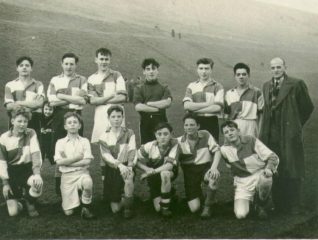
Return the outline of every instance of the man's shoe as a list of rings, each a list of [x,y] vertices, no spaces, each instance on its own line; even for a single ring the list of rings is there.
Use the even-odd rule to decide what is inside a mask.
[[[160,211],[162,216],[166,218],[168,218],[172,216],[172,212],[167,208],[161,208]]]
[[[81,213],[81,217],[84,219],[90,220],[88,219],[94,219],[95,217],[95,215],[86,207],[82,207]]]
[[[211,217],[211,211],[210,207],[206,206],[203,208],[203,210],[200,216],[202,219],[207,219]]]

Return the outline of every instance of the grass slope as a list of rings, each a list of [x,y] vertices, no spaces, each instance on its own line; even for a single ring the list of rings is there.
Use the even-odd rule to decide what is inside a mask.
[[[26,54],[31,56],[35,61],[33,76],[47,85],[51,77],[60,73],[59,61],[63,53],[70,51],[77,53],[80,58],[78,73],[87,76],[96,71],[94,61],[94,51],[101,46],[109,47],[113,53],[113,68],[118,70],[129,79],[141,76],[140,62],[146,57],[154,57],[161,63],[160,72],[161,81],[168,84],[174,97],[173,105],[168,111],[168,117],[175,129],[175,136],[182,134],[182,127],[180,123],[183,113],[181,102],[187,84],[195,79],[195,61],[201,56],[211,56],[215,61],[214,75],[227,89],[234,84],[232,66],[239,61],[249,62],[252,70],[252,81],[258,87],[270,77],[267,66],[269,59],[275,55],[280,55],[285,57],[290,67],[289,73],[305,79],[315,103],[317,103],[315,92],[318,87],[316,81],[317,75],[315,53],[309,48],[296,47],[292,49],[284,45],[268,45],[260,41],[255,44],[234,39],[223,39],[192,34],[185,34],[181,40],[171,38],[167,32],[141,26],[137,24],[109,23],[40,10],[36,10],[0,3],[0,65],[0,96],[3,100],[4,84],[16,77],[15,61],[18,56]],[[138,181],[136,185],[136,194],[138,198],[136,202],[137,216],[131,221],[124,221],[104,212],[101,201],[102,185],[100,179],[98,161],[94,161],[91,172],[94,180],[95,206],[100,218],[93,222],[82,221],[77,217],[65,218],[61,212],[59,202],[54,193],[53,167],[45,163],[43,169],[45,188],[40,207],[41,217],[37,219],[30,219],[24,216],[14,219],[7,219],[5,205],[0,206],[0,238],[150,238],[268,238],[278,236],[281,232],[293,234],[293,227],[308,220],[312,214],[306,213],[299,217],[275,216],[264,223],[251,218],[244,221],[235,220],[232,211],[232,205],[226,203],[232,199],[232,186],[229,172],[222,163],[222,178],[218,197],[220,202],[215,211],[216,217],[206,222],[201,221],[190,215],[182,201],[176,211],[177,216],[170,220],[164,220],[152,213],[150,204],[146,185]],[[318,118],[316,110],[305,128],[304,136],[306,149],[307,172],[306,187],[304,191],[304,201],[310,210],[318,199],[316,195],[317,182],[316,178],[317,160],[316,144],[317,140],[317,128],[314,124]],[[126,113],[127,125],[138,133],[138,116],[131,104],[126,104]],[[83,111],[85,123],[85,136],[90,137],[93,121],[93,108],[88,106]],[[6,131],[7,121],[5,109],[1,106],[0,111],[2,118],[0,125],[0,132]],[[182,173],[176,182],[180,197],[184,196],[182,184]],[[93,152],[97,157],[97,148],[93,146]]]

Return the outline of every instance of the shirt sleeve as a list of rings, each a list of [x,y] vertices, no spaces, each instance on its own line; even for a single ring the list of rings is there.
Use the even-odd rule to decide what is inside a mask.
[[[0,177],[2,180],[9,179],[9,177],[7,169],[7,152],[6,148],[4,144],[4,140],[2,135],[0,138]]]
[[[163,99],[166,99],[171,98],[172,100],[172,96],[170,91],[167,85],[166,87],[165,85],[164,90]]]
[[[45,97],[44,88],[43,83],[38,81],[37,94],[43,97],[44,99]]]
[[[268,168],[272,170],[273,172],[277,170],[277,167],[279,163],[279,159],[277,155],[273,152],[258,139],[255,139],[255,145],[254,149],[255,151],[258,155],[261,160],[267,162],[266,168]]]
[[[192,89],[191,91],[190,83],[186,89],[185,96],[183,99],[183,103],[187,101],[193,102]]]
[[[49,102],[54,102],[59,101],[59,100],[56,95],[57,94],[55,86],[53,82],[53,79],[55,78],[52,78],[49,84],[47,92],[47,97]]]
[[[220,88],[216,93],[214,100],[214,103],[217,104],[218,104],[222,106],[224,105],[224,91],[223,87],[220,87]]]
[[[94,85],[93,86],[91,79],[90,81],[90,77],[87,82],[87,89],[88,95],[92,96],[93,97],[98,97],[98,94]]]
[[[211,134],[209,134],[208,143],[208,148],[211,154],[212,152],[212,154],[219,150],[219,146],[216,142]]]
[[[5,106],[9,103],[14,103],[14,99],[13,95],[11,91],[11,89],[8,85],[8,83],[5,87],[4,102],[4,106]]]
[[[85,138],[84,142],[83,140],[84,155],[83,159],[92,159],[94,158],[91,151],[91,146],[89,140]]]
[[[30,139],[30,152],[31,156],[33,173],[36,174],[40,174],[40,172],[42,164],[42,157],[40,149],[38,140],[35,131],[32,131],[32,135]]]
[[[127,91],[125,81],[121,74],[119,73],[118,72],[118,77],[116,81],[116,94],[120,94],[127,95]]]
[[[55,147],[55,153],[54,158],[55,162],[58,160],[63,159],[61,158],[65,158],[62,155],[62,154],[64,151],[63,147],[63,143],[61,139],[57,141]]]
[[[139,86],[135,87],[134,90],[133,101],[135,105],[139,103],[144,103],[144,98],[142,94],[142,88]]]
[[[174,144],[174,145],[169,152],[168,157],[165,158],[165,163],[170,163],[176,166],[177,164],[178,159],[180,152],[179,144]]]
[[[138,151],[137,153],[138,161],[140,161],[144,164],[146,164],[148,162],[149,156],[149,144],[152,144],[150,143],[146,143],[148,144],[141,145],[141,146]]]

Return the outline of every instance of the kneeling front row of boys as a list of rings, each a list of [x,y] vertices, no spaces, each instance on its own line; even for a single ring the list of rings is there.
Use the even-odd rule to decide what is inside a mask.
[[[220,173],[218,169],[219,162],[223,158],[232,171],[235,189],[234,200],[234,213],[238,219],[246,218],[252,206],[255,207],[257,215],[261,218],[267,217],[266,206],[271,193],[272,177],[276,172],[279,161],[277,155],[268,148],[258,139],[254,137],[241,135],[236,123],[232,121],[225,121],[221,126],[221,130],[224,135],[224,145],[220,147],[211,134],[205,130],[199,130],[200,126],[195,115],[187,114],[183,117],[184,134],[176,139],[172,137],[172,126],[166,122],[159,123],[154,130],[155,140],[143,144],[137,151],[134,131],[121,126],[124,118],[123,107],[116,105],[109,108],[107,112],[110,126],[99,138],[100,153],[102,160],[106,163],[103,172],[104,197],[113,213],[118,213],[122,210],[123,216],[130,219],[133,215],[134,178],[136,169],[141,169],[141,179],[147,181],[155,210],[165,217],[172,216],[171,201],[175,192],[173,182],[178,175],[179,165],[183,171],[185,194],[189,210],[193,213],[199,212],[202,219],[211,217],[220,178]],[[23,107],[18,107],[13,111],[11,120],[12,128],[0,136],[0,175],[3,185],[3,195],[6,200],[9,216],[15,216],[25,207],[30,217],[39,216],[35,206],[37,198],[42,194],[43,182],[40,171],[42,163],[41,152],[35,131],[26,127],[31,116],[29,110]],[[68,216],[74,214],[74,210],[80,208],[81,216],[86,219],[91,219],[95,217],[91,207],[93,191],[93,182],[89,172],[89,167],[93,157],[89,140],[79,135],[82,124],[81,116],[74,112],[69,112],[64,115],[64,127],[67,132],[67,136],[58,140],[56,144],[54,159],[62,174],[60,187],[61,191],[63,212]]]

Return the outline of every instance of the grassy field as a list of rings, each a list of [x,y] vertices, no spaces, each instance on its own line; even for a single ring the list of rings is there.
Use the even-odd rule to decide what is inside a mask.
[[[285,44],[271,43],[261,41],[255,44],[228,39],[224,40],[191,34],[185,34],[181,40],[171,38],[169,32],[137,25],[128,25],[120,22],[111,24],[68,15],[28,9],[0,3],[0,84],[0,98],[3,99],[4,86],[6,82],[16,77],[15,61],[18,56],[28,54],[35,60],[33,76],[47,85],[51,77],[60,73],[59,61],[64,52],[72,51],[80,56],[78,72],[86,77],[95,72],[94,51],[104,45],[113,51],[112,66],[129,79],[141,76],[140,62],[146,57],[154,57],[161,63],[160,72],[160,80],[168,84],[174,98],[173,105],[168,111],[168,117],[174,128],[175,137],[182,133],[181,121],[183,113],[181,102],[187,84],[196,79],[195,62],[199,57],[206,56],[212,57],[215,61],[214,77],[228,89],[234,84],[232,66],[239,61],[247,62],[252,68],[252,83],[258,87],[269,78],[268,62],[273,56],[280,55],[287,60],[289,74],[305,79],[315,105],[318,101],[316,92],[318,88],[317,79],[316,55],[312,48],[290,42]],[[318,139],[317,132],[317,110],[313,114],[304,131],[307,169],[303,197],[306,212],[299,216],[273,216],[270,220],[260,221],[252,217],[242,221],[235,220],[232,208],[233,189],[229,170],[221,163],[222,176],[218,198],[219,202],[215,207],[215,215],[211,220],[203,221],[189,213],[183,200],[184,195],[182,173],[175,182],[180,199],[174,217],[168,220],[160,218],[152,210],[147,187],[144,182],[136,181],[136,217],[130,221],[125,221],[108,213],[102,202],[102,185],[100,178],[97,147],[93,146],[93,152],[96,158],[92,165],[91,171],[94,182],[94,206],[99,219],[89,222],[83,221],[77,216],[66,218],[61,211],[60,200],[54,194],[54,168],[45,162],[43,168],[45,187],[39,208],[41,215],[38,219],[31,219],[25,216],[10,219],[6,218],[6,207],[2,204],[0,208],[0,239],[19,238],[269,238],[318,237],[317,227],[311,228],[309,224],[317,225],[313,212],[318,202],[317,189],[318,184],[317,175],[318,164],[316,143]],[[131,103],[126,103],[126,125],[136,131],[138,140],[138,116]],[[94,108],[86,106],[83,112],[85,127],[85,136],[89,138],[92,129]],[[4,107],[1,107],[0,132],[5,132],[7,124],[7,117]]]

